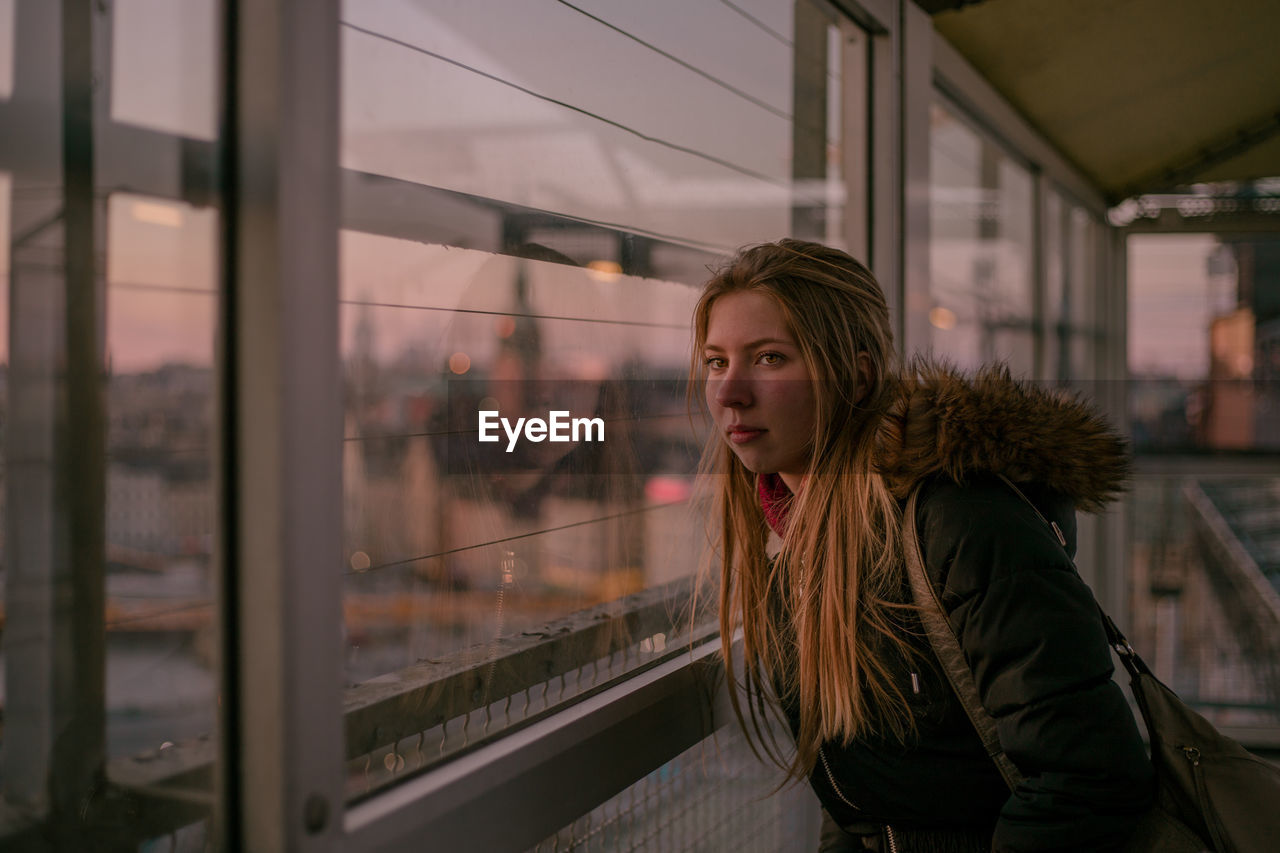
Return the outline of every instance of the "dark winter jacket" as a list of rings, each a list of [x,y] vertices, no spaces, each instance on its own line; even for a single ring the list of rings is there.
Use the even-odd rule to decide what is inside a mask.
[[[900,674],[916,715],[918,733],[904,746],[889,739],[825,744],[810,781],[827,810],[840,824],[888,823],[897,827],[974,826],[993,830],[994,851],[1104,851],[1119,846],[1153,801],[1153,775],[1134,718],[1112,676],[1112,661],[1093,595],[1073,568],[1077,510],[1097,511],[1121,489],[1126,469],[1125,445],[1087,406],[1011,380],[997,368],[968,381],[947,368],[918,364],[909,371],[882,431],[881,471],[900,500],[922,485],[915,513],[924,562],[975,678],[982,703],[996,720],[1001,746],[1027,780],[1011,795],[921,638],[928,664]],[[1065,535],[1065,550],[1052,531],[996,474],[1008,476]],[[795,726],[796,708],[784,709]]]

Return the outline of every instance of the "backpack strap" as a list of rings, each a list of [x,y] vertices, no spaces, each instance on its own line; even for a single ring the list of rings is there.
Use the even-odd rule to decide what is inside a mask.
[[[1015,789],[1025,778],[1005,753],[999,742],[995,721],[981,703],[972,673],[966,662],[961,648],[948,622],[937,593],[925,570],[916,528],[915,510],[920,489],[918,485],[910,495],[904,513],[904,553],[913,596],[930,644],[947,678],[987,751],[1011,790]]]
[[[917,530],[915,511],[921,486],[917,486],[910,495],[904,513],[904,554],[914,600],[931,646],[950,684],[986,749],[1011,791],[1025,778],[1004,752],[999,742],[994,719],[981,703],[974,679],[943,609],[937,591],[925,572]],[[1150,670],[1106,612],[1097,605],[1108,641],[1131,676],[1136,679],[1143,674],[1150,674]],[[1065,552],[1065,540],[1057,526],[1049,522],[1040,511],[1013,482],[999,474],[1000,479],[1018,495],[1055,534]]]

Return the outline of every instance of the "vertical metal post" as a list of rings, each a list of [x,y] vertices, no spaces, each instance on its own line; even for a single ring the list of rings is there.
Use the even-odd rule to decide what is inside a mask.
[[[1056,348],[1060,375],[1067,375],[1070,370],[1070,332],[1066,331],[1073,325],[1070,308],[1072,299],[1071,292],[1074,264],[1071,251],[1072,222],[1068,205],[1063,204],[1059,227],[1058,239],[1062,248],[1063,268],[1061,273],[1062,281],[1062,296],[1057,309],[1059,320],[1054,331],[1055,336],[1054,343]],[[1092,258],[1092,265],[1095,272],[1094,280],[1105,281],[1107,271],[1099,262],[1099,258]]]
[[[843,214],[844,238],[849,254],[864,262],[868,263],[871,226],[871,193],[870,135],[874,120],[872,109],[872,38],[868,31],[851,20],[843,19],[837,23],[841,34],[840,81],[841,123],[840,134],[842,175],[846,191],[846,198]]]
[[[930,306],[930,168],[931,134],[930,109],[933,98],[933,27],[931,18],[913,2],[902,2],[899,37],[901,56],[901,98],[899,102],[901,117],[901,180],[900,184],[901,236],[897,249],[897,263],[902,275],[901,296],[903,346],[908,353],[926,348],[931,344],[928,317]]]
[[[1128,366],[1127,359],[1128,299],[1127,235],[1125,231],[1104,225],[1099,247],[1102,255],[1099,264],[1104,310],[1100,317],[1104,330],[1104,344],[1099,355],[1101,363],[1097,375],[1104,389],[1098,398],[1114,426],[1125,435],[1130,434],[1128,411]],[[1102,603],[1122,625],[1131,624],[1129,589],[1128,516],[1130,502],[1127,498],[1116,502],[1101,518],[1101,549],[1099,567],[1102,575],[1097,590]]]
[[[1033,335],[1032,362],[1032,376],[1042,381],[1053,379],[1047,373],[1047,347],[1051,329],[1047,321],[1047,301],[1046,296],[1048,255],[1046,249],[1048,194],[1050,190],[1049,180],[1041,169],[1032,167],[1032,306],[1031,329]]]
[[[48,812],[55,720],[53,546],[57,530],[54,497],[54,428],[56,384],[54,370],[64,330],[61,322],[64,292],[62,275],[49,260],[62,252],[61,141],[60,5],[24,3],[15,8],[15,80],[11,106],[32,116],[24,128],[12,185],[10,252],[9,313],[9,394],[5,440],[5,545],[6,623],[3,637],[6,687],[5,730],[0,758],[5,800],[37,817]]]
[[[892,18],[887,32],[872,37],[871,125],[869,139],[870,242],[867,263],[884,289],[892,316],[898,316],[899,326],[895,329],[900,352],[907,353],[910,342],[905,340],[901,324],[906,314],[900,262],[903,243],[899,213],[902,199],[901,170],[901,31],[900,0],[892,0]]]
[[[94,196],[93,7],[67,0],[61,4],[22,3],[17,10],[18,57],[13,105],[34,120],[22,129],[20,167],[14,175],[15,199],[12,221],[10,283],[10,404],[6,446],[6,592],[8,619],[5,635],[7,698],[3,779],[6,799],[39,816],[50,812],[58,843],[70,849],[84,840],[84,821],[94,819],[105,755],[104,541],[105,449],[102,339],[104,302],[97,264],[101,235],[100,207]]]
[[[53,750],[53,803],[55,824],[66,839],[80,837],[75,825],[90,816],[86,807],[102,785],[105,754],[105,425],[102,297],[97,265],[101,225],[94,178],[93,8],[78,0],[62,0],[62,59],[63,79],[62,136],[65,290],[64,322],[65,372],[54,427],[55,504],[63,509],[65,530],[55,528],[54,607],[55,728]]]
[[[240,801],[232,807],[231,846],[245,850],[332,850],[341,831],[343,765],[341,615],[341,401],[338,344],[337,234],[338,218],[338,0],[229,0],[229,48],[226,213],[227,308],[223,332],[229,386],[224,398],[230,430],[223,468],[229,518],[227,552],[234,636],[227,665],[235,669],[232,787]]]
[[[1071,307],[1076,297],[1072,292],[1077,262],[1073,252],[1073,240],[1074,226],[1072,212],[1072,205],[1064,202],[1061,207],[1058,237],[1063,265],[1061,273],[1062,283],[1062,298],[1057,307],[1058,321],[1054,330],[1054,345],[1057,351],[1058,377],[1069,376],[1071,369],[1070,331],[1074,326]],[[1084,258],[1084,262],[1088,265],[1092,259],[1094,272],[1103,271],[1096,258]]]
[[[794,5],[794,22],[792,126],[792,193],[791,234],[801,239],[822,240],[825,233],[825,205],[820,203],[820,189],[826,177],[827,129],[828,18],[810,0],[797,0]]]

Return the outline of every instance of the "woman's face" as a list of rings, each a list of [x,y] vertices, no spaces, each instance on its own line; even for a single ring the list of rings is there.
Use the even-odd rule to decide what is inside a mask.
[[[718,297],[711,306],[703,355],[707,370],[705,399],[722,437],[748,470],[757,473],[778,473],[793,492],[797,492],[810,460],[816,424],[816,400],[813,380],[775,298],[759,291],[737,291]]]

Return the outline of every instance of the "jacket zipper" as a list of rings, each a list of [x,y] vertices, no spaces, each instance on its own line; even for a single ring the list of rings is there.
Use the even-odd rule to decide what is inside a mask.
[[[848,799],[837,784],[822,747],[819,745],[819,757],[824,768],[832,788],[841,801],[855,810],[860,811],[862,810]]]
[[[858,812],[862,810],[849,800],[844,794],[835,779],[822,747],[818,749],[820,759],[832,788],[841,801]],[[883,827],[888,846],[888,853],[900,853],[895,831],[890,824],[885,823]]]

